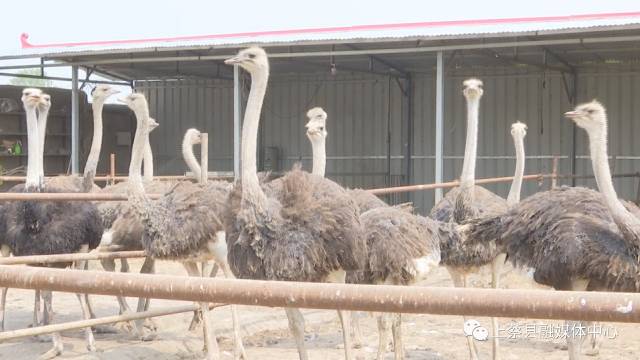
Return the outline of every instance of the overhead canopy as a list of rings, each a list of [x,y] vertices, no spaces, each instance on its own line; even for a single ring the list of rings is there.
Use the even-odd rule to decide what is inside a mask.
[[[143,39],[127,39],[42,44],[31,42],[27,35],[23,35],[22,42],[25,57],[41,57],[47,61],[70,63],[88,67],[116,79],[133,80],[180,78],[233,78],[231,69],[223,65],[221,60],[251,43],[267,47],[272,61],[272,71],[276,73],[327,72],[334,63],[336,70],[389,74],[395,76],[403,76],[409,72],[431,71],[435,65],[435,51],[450,51],[451,56],[447,65],[457,67],[479,66],[497,64],[529,65],[564,71],[573,71],[573,67],[598,63],[635,61],[639,58],[640,24],[640,12],[469,20],[440,21],[291,29]]]

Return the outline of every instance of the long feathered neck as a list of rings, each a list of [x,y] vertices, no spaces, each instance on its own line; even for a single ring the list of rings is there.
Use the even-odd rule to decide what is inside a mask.
[[[144,179],[143,177],[144,182],[152,182],[154,178],[154,171],[153,154],[149,139],[149,135],[147,130],[147,140],[145,144],[143,161],[144,167]]]
[[[525,157],[524,140],[523,136],[514,133],[513,137],[516,155],[516,160],[515,173],[507,199],[507,205],[510,207],[515,205],[520,201],[521,191],[522,184],[525,164]]]
[[[42,180],[40,172],[41,167],[40,162],[42,155],[42,150],[40,146],[40,139],[36,116],[36,111],[35,107],[25,107],[28,140],[27,141],[28,145],[27,164],[27,170],[25,186],[27,190],[39,190],[42,184]]]
[[[604,125],[598,129],[594,129],[588,132],[590,144],[590,152],[592,164],[598,187],[604,197],[615,223],[620,229],[625,239],[631,242],[636,248],[640,248],[640,219],[638,219],[629,212],[619,200],[614,187],[608,161],[607,146],[607,130],[606,121],[604,121]]]
[[[326,139],[323,135],[318,139],[311,140],[313,159],[313,164],[312,173],[319,176],[323,177],[325,176],[326,160]]]
[[[39,109],[37,119],[38,134],[39,152],[38,171],[38,175],[43,182],[44,176],[44,148],[46,136],[46,130],[49,110],[49,107],[45,107],[44,109]]]
[[[147,125],[149,116],[148,111],[141,109],[136,109],[135,112],[137,123],[136,130],[132,147],[132,152],[129,170],[129,180],[130,190],[134,195],[144,196],[144,189],[142,179],[141,170],[144,151],[148,135],[148,130]]]
[[[191,172],[192,172],[195,179],[199,180],[201,175],[201,168],[195,156],[193,149],[193,144],[190,138],[185,136],[182,143],[182,151],[183,157]]]
[[[265,209],[266,201],[266,196],[263,192],[260,186],[257,174],[256,154],[257,148],[257,140],[261,109],[266,91],[269,74],[268,68],[259,68],[251,73],[252,80],[250,92],[247,103],[242,131],[242,147],[241,151],[242,171],[241,175],[242,187],[242,203],[248,202],[259,210]]]
[[[467,123],[466,138],[464,158],[462,171],[460,179],[460,186],[464,189],[472,189],[475,184],[475,173],[477,149],[478,121],[479,103],[479,97],[469,98],[467,96]]]
[[[104,99],[97,99],[92,103],[93,119],[93,135],[90,152],[85,165],[83,177],[85,183],[92,184],[94,180],[97,170],[101,149],[103,134],[103,122],[102,113],[104,105]]]

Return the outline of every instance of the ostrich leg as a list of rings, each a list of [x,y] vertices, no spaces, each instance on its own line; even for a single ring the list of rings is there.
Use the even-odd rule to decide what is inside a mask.
[[[119,314],[129,313],[133,312],[132,311],[127,302],[125,297],[121,296],[117,296],[117,300],[119,304]],[[115,272],[115,268],[116,268],[114,259],[100,259],[101,264],[105,271],[111,272]],[[125,331],[140,334],[138,330],[137,325],[134,321],[130,321],[125,323],[120,323],[120,326],[115,326],[118,327],[124,328]]]
[[[351,311],[351,320],[353,335],[353,347],[357,349],[362,347],[363,342],[362,339],[362,334],[360,326],[360,317],[362,316],[362,312],[355,311]]]
[[[495,289],[499,288],[500,276],[501,271],[504,263],[506,259],[506,254],[500,254],[492,261],[492,288]],[[492,342],[492,346],[493,360],[500,360],[499,349],[499,340],[498,336],[499,328],[498,320],[496,317],[492,317],[492,335],[493,333]]]
[[[402,323],[402,318],[401,313],[396,313],[398,314],[394,314],[394,317],[392,325],[392,329],[394,345],[394,359],[399,360],[404,359],[404,349],[402,341],[401,331]]]
[[[0,332],[5,330],[4,327],[6,298],[7,296],[8,288],[2,288],[0,298]]]
[[[584,322],[580,321],[575,321],[565,320],[565,327],[567,330],[567,343],[570,360],[577,360],[581,358],[581,346],[586,334],[581,331],[585,329]],[[588,280],[574,280],[571,287],[571,291],[586,291],[588,286]]]
[[[304,331],[305,325],[303,316],[298,308],[285,308],[289,324],[289,327],[294,337],[298,351],[300,360],[308,360],[308,355],[305,347],[304,340]]]
[[[40,325],[40,321],[41,301],[41,293],[39,289],[34,290],[34,305],[33,318],[33,322],[32,327],[36,327]]]
[[[603,338],[597,334],[593,331],[589,333],[589,342],[590,348],[586,349],[586,354],[590,356],[597,356],[599,353],[601,343]],[[585,324],[588,330],[589,329],[593,329],[593,328],[597,322],[586,322]]]
[[[139,332],[141,338],[143,341],[150,340],[155,336],[148,334],[142,329],[147,328],[152,331],[156,331],[157,327],[151,318],[147,318],[149,319],[135,321],[136,328],[141,330]],[[146,257],[140,271],[141,274],[149,274],[155,272],[155,260],[150,257]],[[137,312],[145,311],[148,310],[150,303],[150,298],[139,298],[137,306]]]
[[[206,359],[211,360],[218,360],[220,357],[219,350],[215,334],[213,328],[213,322],[209,308],[209,304],[205,302],[201,302],[200,304],[203,320],[203,326],[204,340],[206,352]],[[194,262],[184,262],[183,264],[189,275],[196,277],[200,276],[200,272],[196,263]]]
[[[88,320],[91,319],[91,313],[87,299],[84,294],[76,294],[81,305],[84,320]],[[96,351],[95,341],[91,327],[85,327],[85,338],[87,342],[87,347],[88,351],[92,352]],[[78,261],[73,265],[77,269],[84,270],[86,261]]]
[[[379,360],[383,360],[387,349],[388,341],[388,337],[390,325],[390,321],[389,320],[390,314],[386,313],[379,313],[377,317],[378,332],[379,336],[379,341],[377,354],[376,359]]]
[[[245,349],[243,345],[242,338],[240,334],[240,322],[237,313],[237,309],[236,305],[230,305],[231,309],[235,347],[234,348],[234,359],[240,359],[238,358],[248,359]],[[226,278],[235,279],[235,277],[231,271],[227,262],[221,265]],[[217,263],[212,270],[217,270]],[[213,275],[215,273],[212,271]]]
[[[454,269],[447,266],[447,268],[454,283],[454,287],[458,287],[467,288],[467,275]],[[470,360],[478,360],[478,354],[476,346],[473,337],[469,336],[466,337],[470,354]],[[466,323],[467,319],[466,317],[463,317],[463,321]]]
[[[52,291],[42,291],[42,296],[44,304],[43,314],[42,319],[43,325],[49,325],[53,319],[52,298]],[[51,338],[53,345],[52,349],[40,356],[40,359],[50,359],[58,356],[62,353],[63,349],[63,344],[59,333],[51,333]]]
[[[349,360],[353,359],[352,351],[352,346],[350,333],[351,325],[350,321],[351,319],[350,315],[348,311],[342,310],[338,310],[338,313],[340,320],[342,328],[345,354],[345,359]],[[337,283],[344,284],[346,277],[346,272],[342,270],[331,273],[328,279],[328,282],[333,283]]]

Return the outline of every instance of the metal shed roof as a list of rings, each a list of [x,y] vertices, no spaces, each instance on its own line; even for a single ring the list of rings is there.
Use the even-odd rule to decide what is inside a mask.
[[[22,55],[31,56],[55,57],[65,55],[74,56],[113,52],[118,50],[141,51],[166,51],[174,49],[241,46],[246,44],[281,45],[319,44],[330,42],[359,41],[405,41],[411,39],[423,39],[427,40],[476,38],[480,37],[539,35],[559,33],[594,32],[625,28],[640,28],[640,12],[626,12],[552,16],[436,21],[383,24],[371,24],[331,27],[287,29],[174,37],[133,39],[121,39],[102,41],[68,42],[60,43],[34,43],[26,33],[21,35]]]

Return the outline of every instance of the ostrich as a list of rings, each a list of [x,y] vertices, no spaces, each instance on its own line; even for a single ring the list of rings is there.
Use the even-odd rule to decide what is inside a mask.
[[[148,131],[147,129],[149,118],[147,102],[143,94],[132,94],[121,100],[134,111],[137,121],[128,180],[130,196],[129,204],[143,225],[142,242],[145,251],[149,256],[157,259],[176,260],[182,262],[190,276],[200,276],[196,262],[213,259],[220,264],[225,264],[225,250],[224,227],[220,216],[225,206],[228,190],[221,186],[216,187],[211,184],[196,184],[189,182],[179,182],[158,201],[152,201],[146,196],[141,174],[142,159]],[[208,304],[202,302],[201,307],[207,358],[214,359],[220,358]],[[236,343],[236,350],[241,350],[241,345]]]
[[[347,272],[347,283],[372,284],[409,285],[425,279],[433,267],[437,266],[440,261],[439,245],[444,237],[456,237],[452,224],[439,223],[431,219],[411,214],[401,207],[390,207],[375,196],[363,190],[348,193],[354,201],[359,204],[360,220],[363,225],[368,254],[364,270]],[[320,108],[314,108],[308,111],[307,136],[311,142],[313,154],[313,175],[323,176],[326,163],[325,143],[328,134],[326,128],[326,113]],[[382,360],[386,351],[388,331],[390,322],[389,314],[379,313],[378,318],[379,342],[377,358]],[[404,358],[404,351],[401,339],[401,314],[395,314],[395,319],[391,322],[394,344],[395,359]],[[357,345],[361,343],[361,336],[357,317],[352,317]]]
[[[130,207],[127,203],[115,202],[102,202],[97,204],[105,228],[98,251],[122,251],[143,250],[141,241],[142,235],[142,226]],[[147,138],[144,156],[144,173],[146,189],[149,192],[156,192],[160,186],[153,182],[153,159],[150,145]],[[150,340],[154,335],[146,334],[139,328],[143,321],[129,322],[128,330],[136,333],[144,340]],[[123,182],[103,188],[99,192],[120,193],[126,193],[127,183]],[[139,273],[153,273],[155,262],[153,258],[146,257]],[[132,312],[124,296],[117,296],[120,314]],[[101,265],[107,271],[116,271],[115,259],[101,259]],[[150,303],[149,299],[140,298],[138,304],[137,311],[147,310]],[[129,265],[127,259],[120,259],[121,265],[121,272],[129,272]],[[144,326],[152,330],[157,329],[152,319],[144,319]],[[154,119],[149,117],[148,132],[152,131],[159,125]],[[157,188],[147,189],[153,185]]]
[[[257,172],[256,159],[256,148],[261,109],[269,75],[269,64],[267,56],[262,48],[252,47],[240,51],[236,56],[225,61],[226,64],[237,64],[250,73],[252,81],[243,124],[241,157],[242,163],[242,177],[232,191],[225,219],[229,262],[232,271],[239,278],[289,281],[344,282],[346,271],[363,269],[366,251],[363,230],[358,217],[359,212],[356,204],[340,186],[330,180],[295,169],[261,187]],[[290,328],[294,336],[301,360],[309,359],[304,344],[304,320],[298,309],[286,308]],[[343,332],[345,358],[352,359],[351,341],[348,334],[350,318],[345,311],[338,310]]]
[[[472,78],[463,82],[463,91],[467,104],[467,129],[464,160],[459,187],[450,190],[440,202],[434,206],[430,215],[434,220],[459,223],[476,216],[503,213],[507,208],[506,201],[490,191],[475,185],[475,171],[477,147],[478,123],[479,102],[483,94],[483,86],[482,81]],[[461,243],[442,243],[442,263],[447,269],[456,287],[467,287],[467,277],[469,273],[477,271],[479,267],[491,264],[495,272],[500,268],[500,261],[504,261],[504,258],[499,256],[493,243],[479,244],[472,248],[463,247]],[[467,337],[468,345],[471,359],[477,359],[478,355],[473,337]],[[494,280],[498,279],[496,274]]]
[[[94,180],[101,151],[103,132],[103,126],[102,113],[105,101],[112,95],[119,93],[120,91],[107,85],[98,85],[92,90],[93,134],[92,142],[89,155],[85,164],[84,173],[82,177],[76,175],[66,176],[60,176],[47,179],[46,184],[66,191],[73,192],[79,191],[81,192],[98,191],[101,189],[94,184]],[[46,125],[46,119],[51,103],[43,98],[40,108],[40,115],[37,122]],[[44,132],[40,136],[40,143],[44,147]],[[43,109],[48,110],[43,113]],[[40,128],[45,130],[45,127]]]
[[[638,238],[640,223],[637,206],[618,200],[613,186],[607,159],[606,141],[607,135],[607,119],[604,107],[595,101],[577,106],[575,110],[565,114],[580,127],[586,130],[590,141],[591,159],[600,193],[584,188],[563,187],[534,194],[513,207],[505,214],[475,219],[460,227],[462,237],[468,239],[469,245],[495,239],[497,245],[517,267],[530,269],[536,282],[558,290],[593,291],[615,291],[640,292],[640,254]],[[567,321],[567,327],[571,332],[567,337],[569,359],[580,359],[582,338],[581,333],[572,331],[582,326],[581,322]]]
[[[79,202],[50,202],[19,201],[7,203],[4,207],[3,225],[5,232],[5,242],[12,253],[17,256],[69,253],[89,251],[98,245],[97,241],[102,231],[99,214],[94,204]],[[24,89],[22,99],[27,117],[28,147],[28,158],[27,177],[24,187],[24,192],[60,192],[60,190],[44,184],[39,173],[41,154],[39,132],[46,129],[38,129],[35,110],[40,100],[41,92],[30,89]],[[50,291],[43,291],[44,307],[43,322],[46,326],[52,320],[53,314],[51,305],[52,295]],[[55,333],[52,335],[53,347],[44,357],[58,356],[62,351],[63,347],[59,334]],[[95,351],[95,341],[90,328],[85,328],[88,351]],[[86,298],[78,293],[84,318],[89,320],[90,314]],[[84,262],[79,262],[74,265],[80,269],[84,268]],[[68,266],[68,264],[47,265],[50,266]]]

